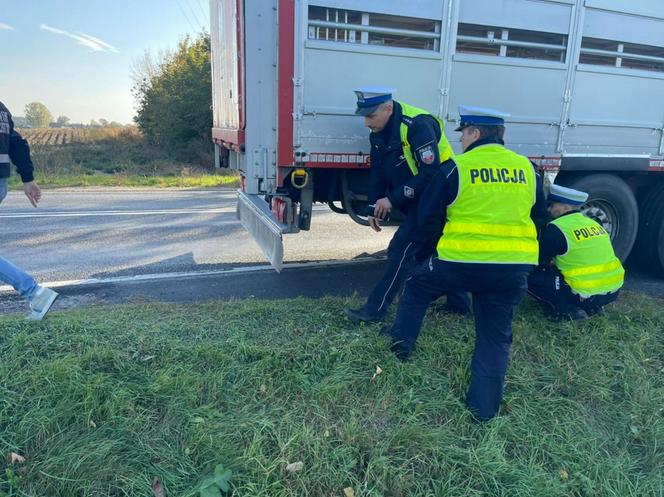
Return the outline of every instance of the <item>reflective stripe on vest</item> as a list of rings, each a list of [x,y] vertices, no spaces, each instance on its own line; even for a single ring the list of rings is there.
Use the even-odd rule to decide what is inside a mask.
[[[480,146],[454,158],[459,175],[459,192],[454,203],[447,207],[447,220],[442,236],[437,244],[438,257],[443,260],[459,262],[486,263],[537,264],[539,251],[536,229],[530,217],[530,211],[535,202],[536,176],[532,165],[528,159],[497,144]]]
[[[550,222],[560,229],[567,241],[568,249],[566,253],[555,257],[554,262],[573,292],[585,298],[595,295],[610,293],[619,289],[624,284],[624,270],[620,261],[615,255],[609,235],[603,227],[593,220],[578,212],[557,218]]]
[[[438,144],[439,157],[441,163],[447,160],[453,156],[453,152],[444,132],[444,122],[425,110],[399,102],[402,109],[402,115],[411,118],[424,114],[430,115],[435,118],[439,125],[441,134]],[[409,126],[402,121],[400,125],[400,136],[404,157],[413,175],[418,175],[417,163],[412,154],[412,147],[407,138]]]
[[[10,162],[10,158],[8,154],[0,154],[0,163],[8,163]]]

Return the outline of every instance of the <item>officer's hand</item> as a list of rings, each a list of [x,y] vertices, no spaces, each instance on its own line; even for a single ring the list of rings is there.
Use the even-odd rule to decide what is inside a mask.
[[[379,232],[383,230],[380,228],[379,223],[379,219],[375,218],[376,217],[369,216],[368,219],[369,225],[375,232]]]
[[[384,197],[377,200],[375,204],[374,212],[374,216],[378,218],[383,219],[391,212],[392,204],[388,197]]]
[[[37,205],[40,200],[42,195],[41,190],[37,184],[33,181],[23,184],[24,192],[26,196],[29,200],[33,207],[37,207]]]

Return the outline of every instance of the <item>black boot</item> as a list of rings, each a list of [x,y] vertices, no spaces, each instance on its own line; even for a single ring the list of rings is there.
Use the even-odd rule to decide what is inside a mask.
[[[358,323],[360,322],[375,323],[382,321],[384,318],[384,314],[378,314],[370,312],[364,307],[357,309],[345,309],[346,316],[353,322]]]
[[[576,308],[568,312],[558,313],[554,314],[549,318],[553,321],[558,321],[556,322],[565,321],[569,321],[582,320],[587,318],[588,316],[585,311],[579,308]]]
[[[401,362],[407,362],[411,352],[411,349],[404,345],[403,341],[393,341],[391,346],[391,350],[395,355]]]
[[[590,316],[601,315],[605,314],[605,312],[603,306],[599,306],[595,307],[589,308],[585,310],[587,315],[590,317]]]

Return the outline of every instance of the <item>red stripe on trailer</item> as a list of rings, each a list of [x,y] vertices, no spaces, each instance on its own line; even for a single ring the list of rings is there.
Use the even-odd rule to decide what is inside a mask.
[[[650,163],[649,171],[651,171],[664,172],[664,159],[652,159],[651,158]]]
[[[365,170],[369,169],[369,163],[351,163],[329,162],[305,162],[305,167],[314,169],[318,168],[339,169],[352,169]]]
[[[329,153],[325,152],[310,152],[302,157],[303,167],[310,168],[351,169],[367,169],[370,167],[369,158],[369,154],[334,152]],[[559,170],[561,163],[561,156],[533,156],[528,158],[535,163],[541,170],[548,171],[554,171]],[[292,165],[286,164],[281,164],[280,167],[287,168],[292,167]],[[658,166],[650,169],[661,170]]]
[[[534,156],[532,157],[528,157],[531,161],[537,165],[540,170],[545,171],[556,171],[560,169],[561,161],[561,156]]]
[[[294,0],[279,0],[278,6],[278,100],[277,163],[279,167],[289,167],[294,164],[293,133],[294,85],[293,81],[294,73],[294,16],[295,12]],[[282,186],[284,177],[279,173],[278,184]]]
[[[305,155],[302,160],[307,168],[322,168],[345,169],[369,169],[369,154],[331,152],[332,153],[318,152],[312,152]]]
[[[242,129],[216,128],[212,128],[212,137],[214,142],[224,147],[240,152],[245,142],[245,131]]]
[[[311,152],[303,156],[304,167],[311,168],[353,169],[367,169],[370,167],[368,154],[349,153],[337,152],[330,153],[322,152]],[[560,169],[561,157],[557,156],[534,156],[529,158],[541,169],[548,171],[554,171]],[[287,165],[280,167],[291,167]]]

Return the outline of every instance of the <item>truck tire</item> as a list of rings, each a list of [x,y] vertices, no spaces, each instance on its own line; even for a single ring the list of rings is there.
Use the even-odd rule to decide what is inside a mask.
[[[638,206],[634,194],[626,183],[619,177],[607,174],[594,174],[575,179],[565,186],[583,191],[589,194],[588,202],[580,210],[587,216],[601,224],[611,235],[612,244],[616,255],[623,262],[629,255],[636,239],[639,222],[639,215]]]
[[[656,273],[660,275],[664,275],[664,184],[655,187],[645,196],[641,205],[641,221],[637,238],[633,257],[639,265],[650,273]]]

